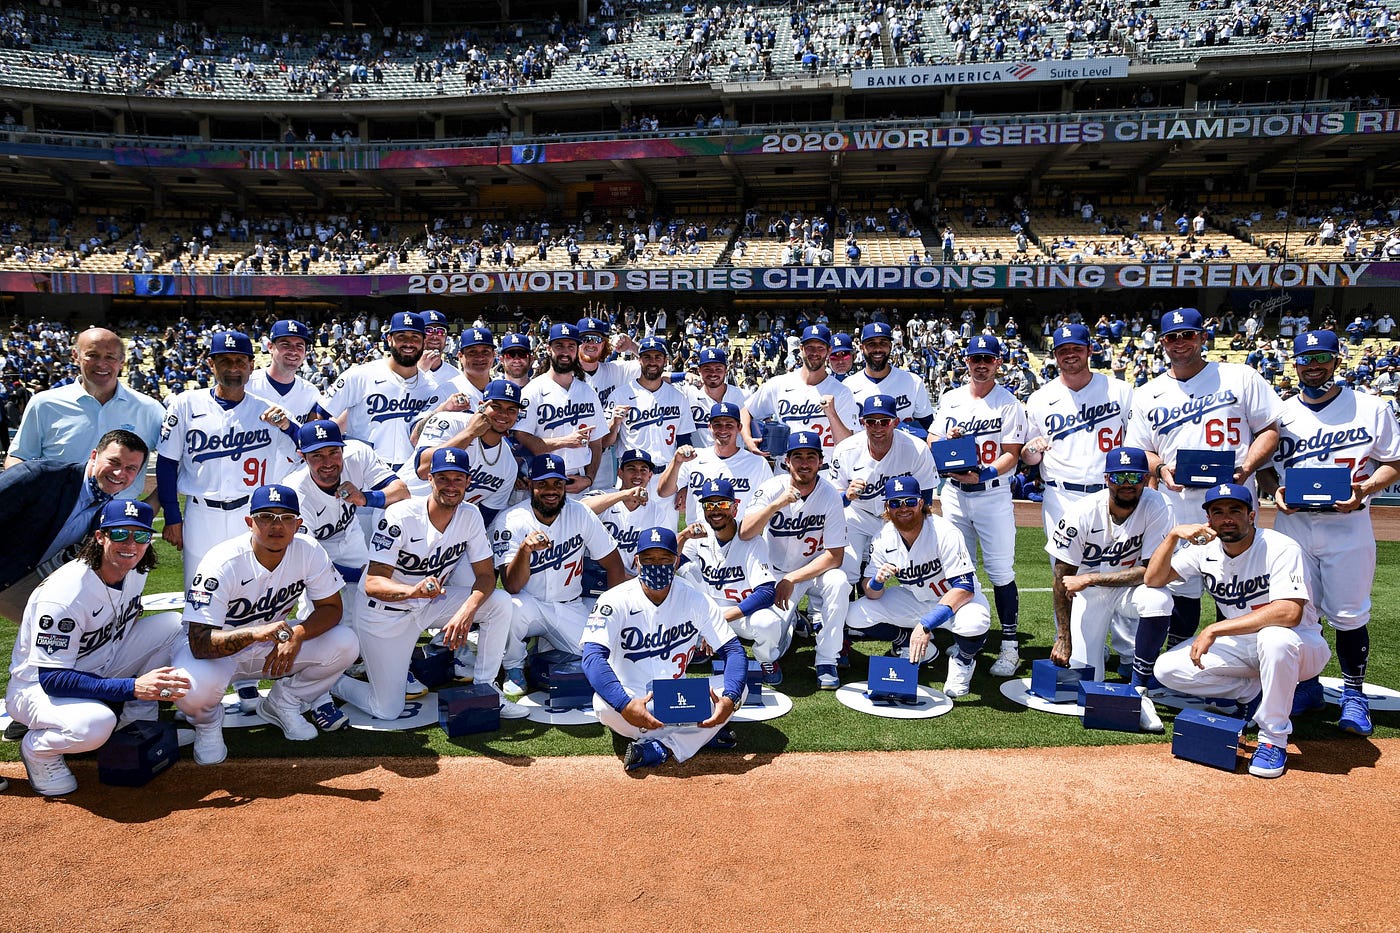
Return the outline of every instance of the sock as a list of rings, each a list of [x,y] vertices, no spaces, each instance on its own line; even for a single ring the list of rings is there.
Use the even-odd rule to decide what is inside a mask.
[[[1002,642],[1016,644],[1017,640],[1019,609],[1019,592],[1014,581],[994,586],[994,600],[1000,625]]]
[[[984,646],[987,639],[987,633],[977,636],[963,636],[957,635],[953,636],[956,647],[956,652],[961,660],[966,661],[974,659]]]
[[[1364,625],[1356,629],[1336,631],[1336,646],[1338,662],[1343,674],[1344,687],[1361,691],[1365,679],[1370,645],[1369,628]]]
[[[1170,616],[1140,617],[1135,640],[1133,670],[1131,682],[1134,687],[1146,686],[1153,674],[1153,667],[1162,650],[1171,620]]]
[[[1165,647],[1171,648],[1190,638],[1193,638],[1200,626],[1201,598],[1173,596],[1173,609]]]

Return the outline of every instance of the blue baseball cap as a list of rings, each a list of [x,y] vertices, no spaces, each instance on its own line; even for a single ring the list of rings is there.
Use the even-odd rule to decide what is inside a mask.
[[[303,453],[308,453],[329,446],[345,447],[343,436],[340,428],[336,422],[322,419],[308,422],[299,428],[297,436],[297,447]]]
[[[883,338],[892,339],[892,329],[889,324],[876,322],[865,325],[861,333],[861,343],[874,338]]]
[[[969,357],[975,355],[990,355],[1001,358],[1003,349],[995,336],[983,334],[972,337],[967,348],[964,352],[964,357]]]
[[[877,394],[868,397],[861,403],[860,417],[865,418],[873,415],[882,416],[898,419],[896,408],[896,401],[891,395]]]
[[[644,462],[654,470],[655,468],[655,462],[650,453],[644,449],[636,448],[623,450],[619,458],[619,466],[624,466],[629,463],[634,462]]]
[[[250,515],[258,512],[281,509],[299,513],[299,501],[296,491],[284,485],[270,484],[258,487],[252,494],[249,507]]]
[[[1210,487],[1205,494],[1203,502],[1203,508],[1208,507],[1211,503],[1221,500],[1236,500],[1244,503],[1252,510],[1254,506],[1253,497],[1248,489],[1243,485],[1231,483],[1228,483]]]
[[[728,357],[726,351],[721,348],[711,347],[705,347],[699,352],[698,365],[704,365],[710,363],[718,363],[726,366],[728,362]]]
[[[468,458],[466,450],[455,447],[443,447],[434,451],[431,458],[430,475],[445,472],[454,472],[469,473]]]
[[[274,342],[282,337],[292,337],[301,339],[309,348],[311,341],[311,333],[307,325],[295,320],[279,320],[274,323],[270,332],[270,340]]]
[[[410,332],[417,333],[421,335],[425,333],[425,323],[422,316],[413,312],[397,312],[391,316],[389,324],[389,333]]]
[[[721,478],[706,480],[702,485],[697,498],[701,500],[712,498],[721,498],[731,500],[736,499],[731,480]]]
[[[153,530],[154,508],[143,501],[131,499],[116,499],[104,504],[99,514],[98,529],[135,526],[148,531]]]
[[[428,309],[420,312],[426,328],[426,326],[446,327],[448,321],[447,317],[443,312],[433,309]]]
[[[740,421],[740,408],[737,404],[729,402],[720,402],[712,405],[710,412],[710,420],[712,421],[717,418],[731,418],[737,422]]]
[[[1184,308],[1173,309],[1163,314],[1160,323],[1160,333],[1164,334],[1181,331],[1202,331],[1204,327],[1204,321],[1202,315],[1196,308]]]
[[[607,322],[595,317],[584,317],[577,322],[577,329],[581,335],[593,334],[597,334],[607,337],[610,333],[610,327]]]
[[[528,335],[516,333],[512,333],[504,336],[502,340],[500,348],[501,352],[512,349],[524,349],[528,354],[532,349],[531,341]]]
[[[808,326],[802,331],[801,338],[802,344],[814,340],[820,341],[830,347],[832,341],[830,328],[824,325],[817,324]]]
[[[668,347],[664,339],[657,337],[649,337],[642,340],[639,345],[639,354],[644,352],[653,351],[661,352],[664,356],[669,354]]]
[[[800,449],[810,449],[822,452],[821,436],[815,431],[794,431],[789,436],[787,446],[787,453]]]
[[[1086,326],[1079,324],[1067,324],[1059,327],[1054,332],[1052,349],[1065,345],[1081,345],[1087,347],[1091,346],[1090,334]]]
[[[1146,452],[1140,448],[1130,447],[1120,447],[1111,450],[1106,454],[1104,472],[1108,473],[1119,472],[1129,472],[1148,473],[1148,461]]]
[[[572,324],[564,323],[559,323],[551,326],[549,333],[549,341],[564,340],[579,341],[581,335],[579,329]]]
[[[833,354],[839,352],[845,352],[854,353],[854,345],[851,335],[843,332],[838,332],[832,337],[831,351]]]
[[[563,479],[567,478],[563,459],[553,454],[541,454],[533,457],[528,461],[527,472],[530,481],[540,481],[553,478]]]
[[[218,331],[211,336],[209,355],[232,354],[244,355],[250,357],[254,356],[251,340],[246,334],[238,331]]]
[[[675,531],[665,526],[655,526],[641,530],[638,537],[637,552],[653,549],[662,549],[674,554],[678,553],[677,537]]]
[[[890,478],[884,483],[884,497],[885,501],[913,496],[921,496],[922,492],[918,480],[911,475],[907,474]]]
[[[505,401],[518,405],[522,405],[521,388],[507,380],[500,379],[489,382],[483,391],[483,401]]]
[[[1318,330],[1302,333],[1295,337],[1293,346],[1294,360],[1305,354],[1324,352],[1331,353],[1335,355],[1339,354],[1339,341],[1335,332],[1328,330]]]
[[[464,330],[459,339],[459,352],[473,346],[489,346],[494,348],[494,337],[490,329],[473,327]]]

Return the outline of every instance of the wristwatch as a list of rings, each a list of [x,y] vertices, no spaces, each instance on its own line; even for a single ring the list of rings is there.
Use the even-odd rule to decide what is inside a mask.
[[[730,690],[726,690],[721,693],[722,698],[726,698],[730,699],[736,708],[741,705],[742,697],[740,693]]]

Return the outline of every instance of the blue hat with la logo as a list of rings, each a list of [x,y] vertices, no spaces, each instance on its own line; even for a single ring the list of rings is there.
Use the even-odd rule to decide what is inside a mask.
[[[608,336],[610,332],[609,323],[592,316],[580,319],[576,326],[581,335],[594,334]]]
[[[623,451],[619,456],[619,466],[625,466],[630,463],[637,462],[643,462],[655,470],[655,462],[651,455],[647,450],[639,448],[630,448]]]
[[[721,348],[713,347],[704,347],[699,354],[699,365],[704,365],[710,363],[718,363],[723,365],[727,365],[728,359],[726,351]]]
[[[1066,345],[1079,345],[1087,347],[1091,345],[1089,330],[1086,326],[1079,324],[1066,324],[1056,328],[1053,337],[1053,349]]]
[[[425,321],[419,314],[412,312],[397,312],[391,316],[388,333],[413,332],[421,335],[425,333]]]
[[[802,449],[809,449],[821,452],[823,448],[821,437],[816,431],[794,431],[789,436],[787,444],[787,453]]]
[[[447,323],[447,317],[443,312],[433,309],[430,309],[420,312],[426,326],[430,326],[445,327]]]
[[[153,530],[154,508],[148,504],[138,500],[113,500],[105,503],[101,510],[98,525],[99,530],[121,527],[135,527],[146,530]]]
[[[297,442],[298,448],[303,454],[331,446],[344,447],[343,435],[338,425],[333,420],[315,420],[302,425],[297,434]]]
[[[1307,331],[1295,337],[1293,349],[1295,360],[1301,356],[1313,353],[1330,353],[1335,355],[1339,353],[1339,341],[1335,332],[1328,330]]]
[[[492,333],[489,329],[472,327],[464,331],[459,340],[459,351],[476,346],[489,346],[494,348],[494,338]]]
[[[513,333],[504,336],[500,348],[502,352],[513,349],[522,349],[528,352],[532,349],[530,337],[523,334]]]
[[[809,326],[802,331],[801,338],[802,344],[814,340],[821,341],[829,347],[831,344],[831,331],[827,326],[818,324]]]
[[[531,481],[540,481],[554,478],[563,479],[567,478],[563,459],[553,454],[541,454],[531,458],[528,463],[528,476]]]
[[[965,358],[976,355],[991,355],[999,358],[1003,355],[1001,345],[995,336],[983,334],[972,337],[964,354]]]
[[[639,345],[639,353],[651,351],[661,352],[663,354],[668,354],[668,347],[664,339],[656,337],[650,337],[642,340]]]
[[[918,480],[912,476],[908,474],[887,479],[884,486],[884,497],[886,501],[921,495],[921,490]]]
[[[862,343],[871,339],[878,338],[892,339],[892,328],[888,323],[875,322],[866,325],[862,330],[861,337]]]
[[[232,354],[244,355],[250,357],[254,356],[251,340],[246,334],[238,331],[220,331],[212,334],[209,355]]]
[[[274,342],[282,337],[292,337],[300,339],[309,346],[311,337],[311,333],[307,325],[295,320],[279,320],[274,323],[270,332],[270,340]]]
[[[487,384],[483,392],[483,401],[504,401],[518,405],[522,405],[521,388],[507,380],[493,380]]]
[[[882,394],[877,394],[867,397],[861,404],[860,417],[881,416],[898,419],[896,408],[896,401],[894,397]]]
[[[698,495],[699,499],[721,498],[731,500],[736,499],[732,482],[724,478],[706,480],[702,485]]]
[[[854,346],[851,335],[843,332],[838,332],[832,337],[831,352],[834,354],[840,352],[854,353]]]
[[[678,553],[677,537],[673,529],[663,526],[654,526],[641,531],[638,538],[637,552],[653,549],[662,549],[674,554]]]
[[[443,447],[434,451],[431,459],[430,474],[434,474],[446,472],[457,472],[466,473],[470,472],[466,451],[460,448],[452,447]]]
[[[1204,321],[1200,312],[1194,308],[1180,308],[1167,312],[1162,316],[1160,330],[1163,335],[1179,331],[1202,331],[1204,327]]]
[[[1121,447],[1110,450],[1106,455],[1104,473],[1127,472],[1148,473],[1148,459],[1145,451],[1141,449],[1132,447]]]
[[[1249,490],[1244,485],[1228,483],[1212,487],[1204,495],[1203,508],[1207,508],[1211,503],[1221,500],[1236,500],[1242,502],[1248,507],[1253,509],[1253,498]]]
[[[271,484],[258,487],[252,494],[249,509],[251,515],[262,511],[279,510],[287,510],[293,512],[299,512],[299,500],[295,491],[287,486]]]
[[[730,418],[736,421],[741,421],[740,408],[737,404],[730,402],[719,402],[713,404],[710,410],[710,420],[712,421],[717,418]]]
[[[579,341],[581,335],[579,330],[576,326],[566,323],[559,323],[551,326],[549,333],[549,341],[564,340]]]

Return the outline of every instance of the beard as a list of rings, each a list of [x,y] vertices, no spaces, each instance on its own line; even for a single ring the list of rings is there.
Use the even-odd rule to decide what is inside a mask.
[[[575,368],[576,362],[576,358],[570,358],[566,360],[556,356],[550,356],[550,362],[551,370],[555,373],[562,374],[573,373]]]
[[[559,502],[554,504],[548,504],[544,502],[536,495],[532,495],[531,500],[531,505],[539,517],[548,519],[555,517],[562,511],[564,500],[561,498]]]
[[[391,346],[389,350],[391,357],[397,365],[407,367],[415,367],[422,355],[422,349],[412,350]]]

